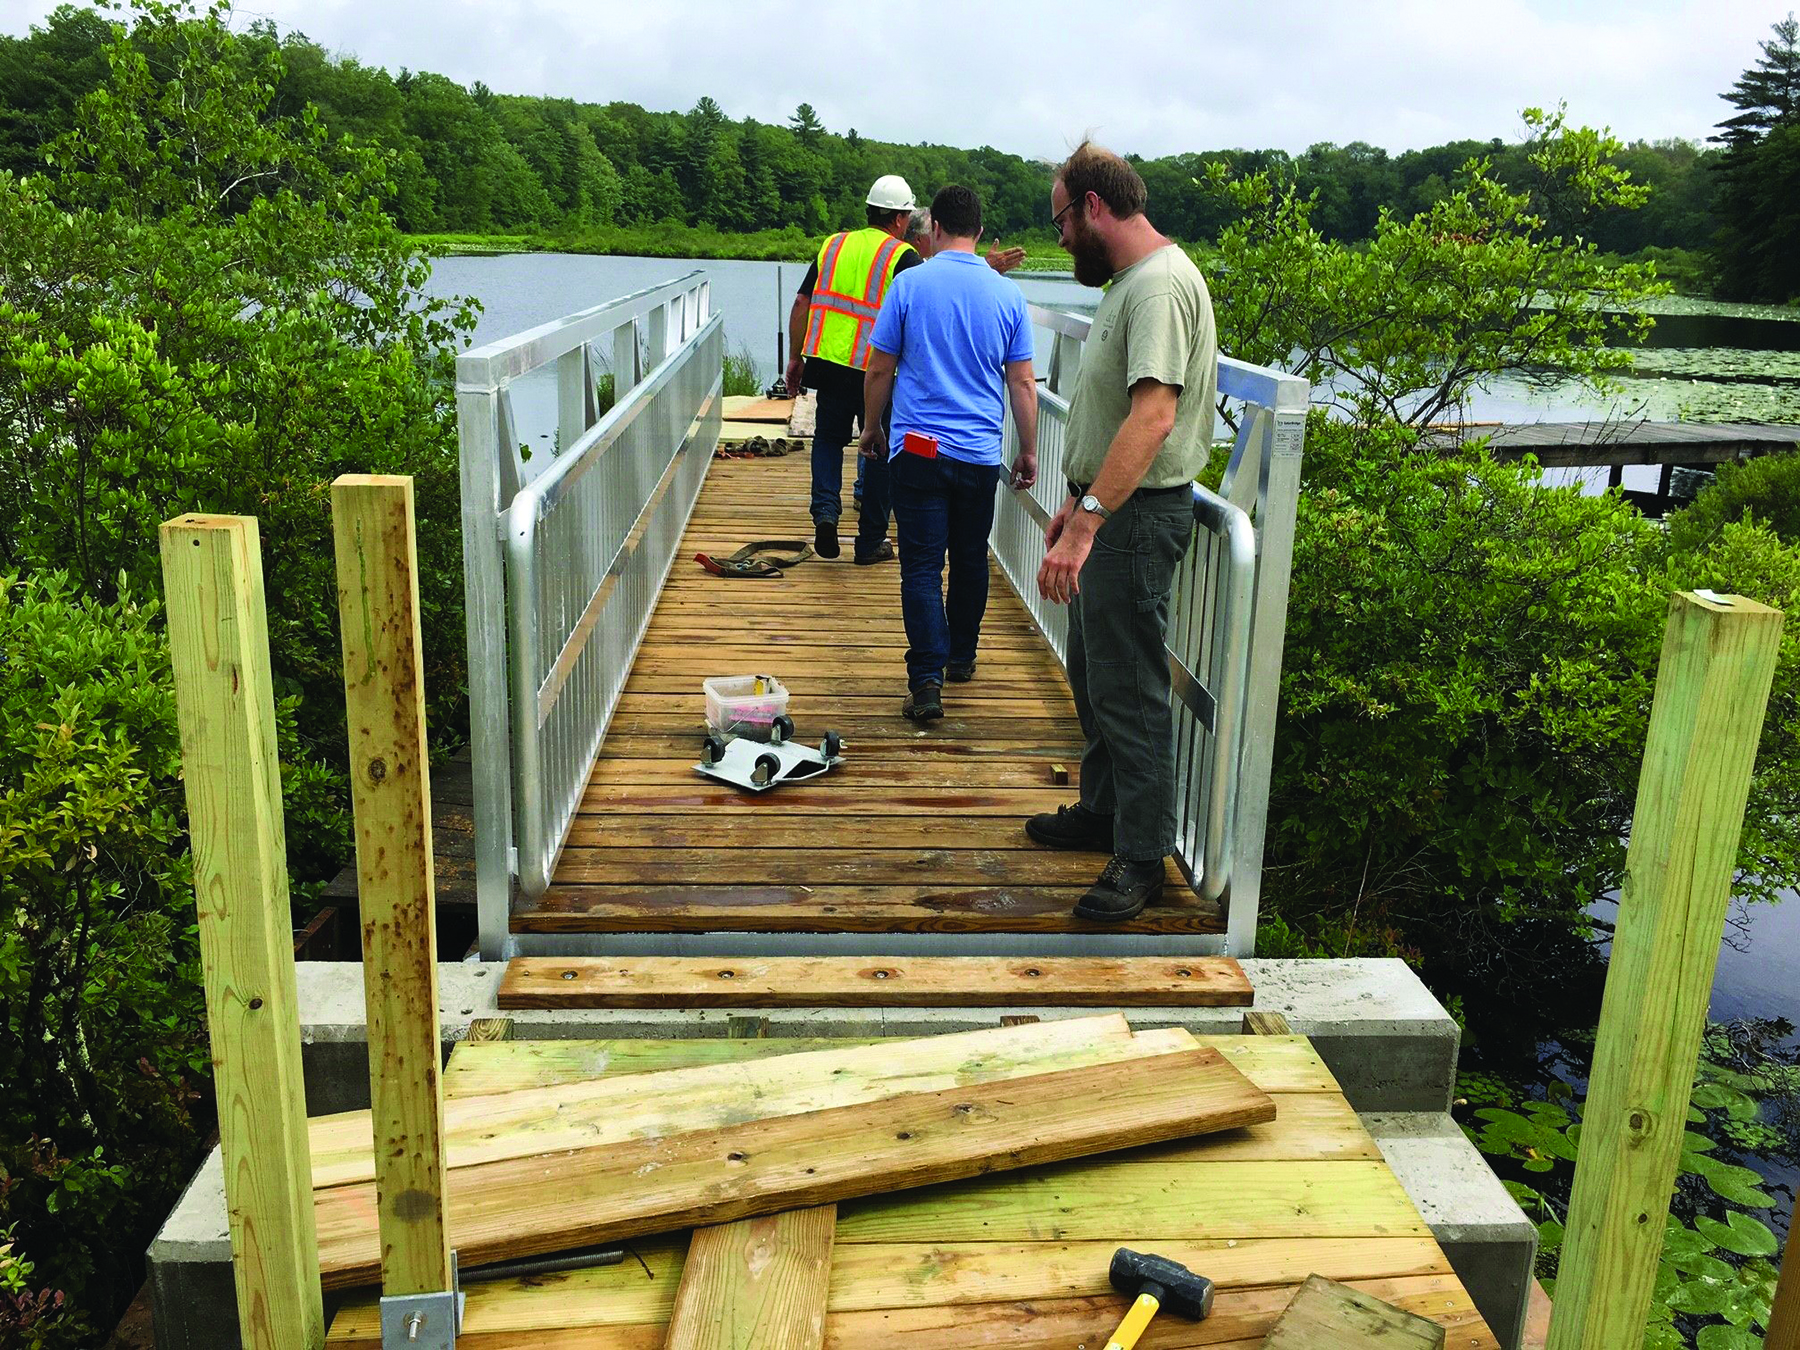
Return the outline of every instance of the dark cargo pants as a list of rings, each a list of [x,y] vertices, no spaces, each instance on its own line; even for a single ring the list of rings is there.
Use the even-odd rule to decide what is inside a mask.
[[[1171,681],[1165,649],[1172,584],[1194,525],[1191,489],[1134,493],[1096,532],[1070,609],[1067,660],[1069,678],[1085,740],[1080,787],[1081,803],[1089,810],[1114,817],[1114,853],[1132,860],[1153,860],[1174,851],[1176,825]]]

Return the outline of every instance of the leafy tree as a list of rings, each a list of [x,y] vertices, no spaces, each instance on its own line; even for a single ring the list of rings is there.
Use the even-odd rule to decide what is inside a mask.
[[[1530,185],[1516,190],[1499,181],[1486,157],[1469,161],[1455,184],[1428,208],[1404,221],[1384,208],[1366,248],[1328,241],[1312,221],[1319,199],[1266,171],[1234,179],[1223,162],[1209,165],[1209,178],[1243,215],[1220,235],[1218,269],[1230,281],[1215,298],[1223,347],[1250,361],[1296,367],[1332,389],[1339,404],[1359,419],[1423,426],[1455,414],[1473,388],[1502,374],[1548,382],[1572,378],[1600,384],[1630,364],[1629,352],[1616,345],[1620,329],[1639,338],[1651,326],[1641,303],[1661,291],[1652,270],[1636,265],[1611,265],[1577,232],[1589,212],[1640,204],[1646,194],[1610,161],[1620,146],[1601,132],[1566,127],[1561,114],[1528,110]]]
[[[26,38],[0,36],[0,168],[22,175],[42,168],[42,150],[66,128],[76,103],[105,79],[107,70],[102,48],[113,39],[113,26],[95,11],[64,4],[51,13],[42,27],[33,27]]]
[[[801,143],[809,148],[815,147],[824,135],[824,128],[811,104],[803,101],[796,109],[790,120],[790,124]]]
[[[1721,225],[1717,248],[1720,293],[1732,298],[1784,301],[1800,294],[1800,198],[1793,195],[1800,186],[1800,25],[1792,14],[1774,26],[1774,37],[1759,44],[1763,55],[1722,97],[1740,111],[1719,124],[1727,152],[1719,168],[1723,181],[1720,195]]]
[[[1719,124],[1722,134],[1717,138],[1735,150],[1751,146],[1776,127],[1800,119],[1800,24],[1791,13],[1773,26],[1774,37],[1759,43],[1762,55],[1721,97],[1740,111]]]

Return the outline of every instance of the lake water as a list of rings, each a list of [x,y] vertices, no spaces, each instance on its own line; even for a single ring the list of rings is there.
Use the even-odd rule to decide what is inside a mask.
[[[702,268],[710,275],[713,309],[724,313],[727,347],[749,351],[766,383],[775,374],[778,331],[784,331],[788,304],[805,271],[804,264],[540,254],[435,259],[428,291],[439,296],[468,295],[483,303],[474,341],[487,342]],[[1780,1016],[1800,1025],[1800,901],[1791,894],[1784,904],[1758,907],[1721,952],[1712,1005],[1713,1017]],[[1641,406],[1658,418],[1678,415],[1668,395],[1633,379],[1623,400],[1609,401],[1504,383],[1474,396],[1471,421],[1570,419],[1622,414]],[[1654,345],[1672,349],[1800,350],[1800,323],[1741,316],[1679,315],[1660,319]],[[1100,293],[1063,277],[1014,272],[1028,300],[1045,305],[1092,308]],[[520,389],[516,404],[522,437],[547,443],[554,401],[553,376],[533,390]],[[1625,486],[1653,489],[1656,469],[1628,467]],[[1787,415],[1800,421],[1800,402]],[[1603,482],[1604,469],[1589,476]]]

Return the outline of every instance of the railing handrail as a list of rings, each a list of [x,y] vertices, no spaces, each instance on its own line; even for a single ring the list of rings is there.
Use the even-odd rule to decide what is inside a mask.
[[[1310,396],[1310,384],[1306,379],[1275,368],[1260,366],[1221,354],[1216,360],[1219,395],[1259,404],[1275,411],[1305,410]],[[1029,318],[1034,325],[1084,342],[1091,332],[1092,317],[1028,301]]]
[[[697,269],[677,278],[474,348],[458,355],[456,369],[459,392],[490,392],[515,379],[662,306],[705,281],[706,272]]]
[[[716,314],[701,323],[695,333],[674,347],[650,372],[568,448],[559,452],[551,467],[534,480],[521,486],[508,509],[508,531],[514,532],[533,515],[521,515],[523,502],[534,515],[540,505],[552,505],[567,485],[587,471],[606,450],[617,441],[653,397],[668,384],[686,356],[689,347],[696,345],[713,323],[723,323],[723,314]]]

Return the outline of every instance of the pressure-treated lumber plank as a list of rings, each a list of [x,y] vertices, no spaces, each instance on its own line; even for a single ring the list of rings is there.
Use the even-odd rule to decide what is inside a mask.
[[[837,1208],[831,1204],[782,1212],[695,1230],[673,1308],[666,1340],[667,1350],[817,1350],[823,1341]]]
[[[1657,1271],[1664,1227],[1730,894],[1751,774],[1778,652],[1783,613],[1735,596],[1716,601],[1682,592],[1672,602],[1658,673],[1601,1015],[1548,1343],[1551,1350],[1637,1350]]]
[[[827,1350],[888,1350],[899,1344],[910,1350],[964,1350],[971,1346],[1004,1346],[1011,1350],[1072,1350],[1076,1346],[1103,1347],[1124,1309],[1125,1302],[1117,1296],[898,1309],[832,1315],[827,1321]],[[1165,1350],[1201,1346],[1233,1350],[1260,1346],[1294,1291],[1289,1285],[1220,1292],[1209,1317],[1197,1324],[1163,1314],[1137,1344],[1144,1350]],[[1455,1329],[1461,1350],[1496,1350],[1498,1345],[1454,1277],[1435,1275],[1391,1280],[1361,1281],[1357,1288],[1394,1305],[1432,1317],[1441,1327]]]
[[[837,1248],[831,1267],[828,1317],[846,1328],[845,1314],[934,1307],[946,1316],[955,1308],[980,1319],[987,1313],[979,1305],[1088,1299],[1101,1308],[1112,1295],[1106,1273],[1114,1249],[1134,1241],[1127,1226],[1112,1241],[1080,1243],[862,1245]],[[670,1315],[686,1245],[666,1236],[632,1244],[651,1274],[635,1263],[568,1273],[551,1280],[499,1282],[471,1287],[465,1331],[478,1335],[542,1335],[554,1329],[585,1329],[609,1350],[621,1328],[665,1323]],[[1430,1238],[1354,1240],[1304,1239],[1211,1241],[1162,1240],[1157,1252],[1211,1277],[1223,1297],[1243,1290],[1281,1286],[1283,1299],[1312,1271],[1370,1288],[1417,1289],[1423,1302],[1444,1288],[1429,1279],[1454,1277],[1446,1258]],[[378,1308],[372,1299],[347,1304],[333,1322],[329,1344],[372,1348],[379,1343]],[[1448,1294],[1434,1311],[1452,1312],[1460,1301]],[[1272,1320],[1282,1304],[1271,1296],[1263,1311]]]
[[[445,1079],[447,1097],[470,1097],[595,1080],[608,1076],[648,1073],[715,1063],[773,1057],[823,1050],[894,1044],[892,1038],[779,1038],[745,1041],[700,1037],[677,1040],[613,1040],[521,1041],[498,1045],[460,1043],[454,1046]],[[1229,1035],[1193,1037],[1197,1045],[1220,1051],[1261,1090],[1271,1093],[1336,1093],[1339,1086],[1305,1037],[1249,1037]]]
[[[1412,1245],[1435,1254],[1435,1266],[1383,1260],[1380,1243],[1355,1246],[1358,1257],[1349,1255],[1352,1243],[1239,1244],[1269,1258],[1266,1278],[1235,1278],[1209,1261],[1214,1250],[1229,1262],[1234,1249],[1176,1243],[1167,1254],[1215,1277],[1219,1293],[1210,1319],[1198,1324],[1158,1318],[1141,1347],[1204,1345],[1235,1350],[1257,1346],[1293,1295],[1309,1250],[1354,1287],[1454,1329],[1459,1350],[1499,1350],[1492,1336],[1432,1242]],[[977,1345],[1038,1346],[1044,1350],[1073,1350],[1073,1345],[1102,1346],[1124,1304],[1106,1288],[1105,1272],[1120,1239],[1079,1249],[1088,1271],[1066,1271],[1080,1287],[1099,1286],[1086,1294],[1011,1291],[998,1298],[956,1298],[938,1303],[913,1299],[918,1289],[899,1291],[906,1300],[890,1304],[833,1276],[825,1345],[888,1350],[900,1346],[955,1350]],[[470,1325],[492,1350],[535,1350],[536,1345],[574,1345],[619,1350],[619,1346],[662,1345],[636,1338],[662,1328],[649,1291],[609,1291],[483,1285],[470,1293]],[[373,1305],[358,1305],[339,1314],[331,1330],[331,1345],[376,1350],[381,1338]],[[1030,1262],[1042,1246],[1058,1273],[1067,1269],[1052,1244],[1031,1244],[1031,1249],[1007,1249],[1017,1257],[1020,1280],[992,1285],[992,1289],[1055,1289],[1058,1280],[1030,1280]],[[952,1271],[983,1256],[976,1247],[947,1247],[942,1255]],[[590,1341],[537,1341],[526,1337],[551,1336],[553,1327],[584,1331]],[[907,1263],[929,1293],[939,1275]],[[653,1254],[657,1285],[672,1283]],[[642,1323],[622,1323],[626,1309],[644,1314]],[[550,1319],[544,1307],[552,1299],[563,1319]]]
[[[205,987],[241,1339],[252,1350],[289,1350],[321,1344],[325,1328],[314,1231],[283,821],[258,524],[253,518],[189,515],[164,523],[160,538]]]
[[[1276,1106],[1214,1051],[1198,1049],[1136,1061],[1048,1073],[998,1083],[913,1094],[697,1132],[451,1170],[451,1234],[462,1259],[474,1264],[813,1205],[1226,1129],[1273,1119]],[[370,1185],[326,1189],[317,1195],[321,1264],[328,1286],[352,1285],[368,1279],[380,1265]],[[1336,1163],[1350,1170],[1372,1164]]]
[[[1112,1295],[1107,1272],[1115,1249],[1138,1241],[1129,1215],[1120,1214],[1111,1240],[1072,1242],[939,1242],[908,1244],[844,1244],[835,1249],[829,1306],[833,1312],[1055,1299]],[[1342,1281],[1451,1275],[1452,1269],[1438,1245],[1427,1236],[1398,1238],[1157,1239],[1154,1251],[1209,1277],[1219,1290],[1297,1283],[1316,1270]]]
[[[1140,1238],[1424,1236],[1430,1232],[1390,1170],[1382,1162],[1194,1161],[1148,1165],[1108,1158],[928,1190],[874,1196],[841,1203],[837,1243],[1102,1240],[1126,1226]]]
[[[446,1223],[432,840],[412,479],[394,476],[343,475],[331,487],[364,969],[375,1164],[380,1205],[383,1289],[390,1296],[432,1293],[453,1288]]]
[[[1238,962],[1230,958],[1059,958],[909,957],[708,959],[669,957],[617,958],[518,958],[509,962],[497,997],[501,1008],[623,1008],[931,1006],[1114,1006],[1127,1001],[1136,1006],[1230,1006],[1250,1003],[1253,991]]]
[[[885,1098],[901,1092],[936,1090],[967,1082],[993,1081],[1032,1073],[1140,1058],[1194,1048],[1192,1038],[1178,1028],[1132,1035],[1122,1016],[1067,1020],[1034,1028],[996,1029],[741,1063],[725,1062],[654,1075],[583,1082],[486,1098],[461,1098],[446,1105],[446,1143],[451,1167],[523,1157],[548,1151],[707,1129],[744,1119],[749,1102],[758,1116],[793,1114]],[[373,1179],[368,1112],[354,1112],[314,1119],[310,1128],[315,1186],[325,1187]]]
[[[1308,1277],[1264,1340],[1265,1350],[1403,1350],[1442,1350],[1445,1342],[1445,1327],[1398,1307],[1367,1291],[1355,1289],[1314,1274]]]

